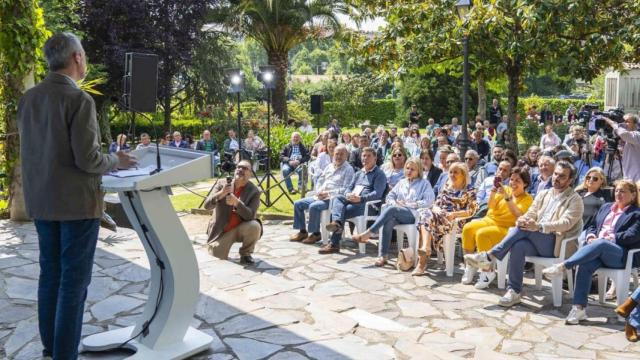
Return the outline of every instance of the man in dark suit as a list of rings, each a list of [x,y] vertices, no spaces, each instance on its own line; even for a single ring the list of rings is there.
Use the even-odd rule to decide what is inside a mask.
[[[50,73],[42,82],[25,93],[18,106],[18,126],[20,134],[24,196],[28,215],[33,218],[38,235],[40,252],[40,275],[38,289],[38,309],[39,331],[43,346],[43,356],[58,359],[77,359],[87,288],[90,282],[93,262],[103,204],[103,195],[100,188],[102,174],[117,168],[129,168],[136,164],[135,158],[121,151],[108,155],[101,152],[100,139],[94,100],[77,86],[77,82],[86,76],[86,58],[80,40],[72,33],[59,33],[48,39],[44,46],[44,52]]]
[[[242,160],[237,164],[232,182],[219,181],[215,186],[214,191],[205,201],[204,205],[205,209],[214,209],[212,219],[208,227],[208,249],[210,254],[220,259],[224,260],[228,258],[229,252],[234,242],[243,242],[240,251],[240,262],[244,264],[255,264],[251,255],[262,233],[261,223],[256,218],[257,211],[260,203],[260,190],[249,180],[251,175],[251,164],[246,160]]]
[[[211,138],[211,134],[209,130],[205,130],[202,135],[202,139],[197,142],[196,145],[196,150],[211,152],[213,152],[217,151],[217,145],[215,141]]]

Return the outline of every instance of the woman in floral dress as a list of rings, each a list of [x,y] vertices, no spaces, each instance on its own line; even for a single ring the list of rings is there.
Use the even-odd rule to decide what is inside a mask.
[[[464,163],[458,162],[450,165],[446,185],[439,193],[433,206],[420,211],[419,231],[420,235],[418,247],[419,262],[411,275],[423,275],[426,268],[428,259],[433,249],[442,250],[443,244],[443,237],[453,231],[453,227],[457,225],[459,233],[464,222],[456,222],[456,218],[472,216],[477,211],[476,191],[470,181],[469,171]]]

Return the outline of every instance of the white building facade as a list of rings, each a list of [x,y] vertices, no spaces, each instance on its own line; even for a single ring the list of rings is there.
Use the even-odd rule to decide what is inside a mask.
[[[605,98],[604,105],[606,110],[619,107],[624,109],[625,112],[640,113],[640,64],[625,64],[625,70],[621,71],[608,71],[605,76]]]

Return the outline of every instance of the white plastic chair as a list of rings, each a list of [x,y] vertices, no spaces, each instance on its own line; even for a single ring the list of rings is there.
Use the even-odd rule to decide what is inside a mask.
[[[633,268],[633,261],[634,255],[640,251],[640,249],[633,249],[628,252],[626,265],[624,269],[600,268],[594,273],[598,276],[598,289],[599,301],[601,304],[605,302],[605,298],[606,286],[608,282],[610,278],[616,287],[617,306],[621,305],[626,299],[628,297],[630,277],[633,275],[634,285],[638,288],[638,273],[637,269]]]
[[[564,261],[566,258],[566,250],[567,244],[573,241],[577,241],[578,236],[576,235],[562,240],[559,257],[550,257],[528,256],[525,257],[525,261],[533,263],[535,266],[535,277],[536,289],[539,290],[542,288],[542,270],[545,268]],[[563,277],[559,276],[551,280],[552,286],[552,293],[553,303],[555,307],[560,307],[562,304],[562,295],[563,291],[562,286]],[[510,254],[507,254],[503,260],[497,262],[498,282],[497,284],[499,289],[504,289],[505,287],[507,271],[507,265],[509,260]],[[574,287],[573,284],[573,271],[567,268],[566,273],[568,283],[569,293],[573,296]]]
[[[399,252],[402,248],[404,240],[404,235],[406,234],[408,240],[409,246],[413,251],[414,255],[414,267],[416,264],[418,259],[417,252],[419,234],[417,228],[418,223],[419,219],[416,219],[415,223],[411,224],[401,224],[394,226],[394,230],[396,233],[396,237],[398,245],[398,250]],[[379,231],[379,238],[382,239],[382,233],[383,229],[381,228]],[[380,241],[377,246],[380,247]]]
[[[323,245],[324,244],[328,244],[329,240],[329,233],[326,229],[326,224],[330,223],[331,212],[331,208],[332,202],[330,201],[328,209],[322,211],[320,217],[320,232]],[[306,196],[315,196],[315,191],[306,192]],[[309,210],[307,208],[305,212],[308,224],[308,214]]]
[[[455,249],[457,238],[459,234],[457,230],[459,228],[458,223],[465,220],[469,219],[473,216],[471,216],[454,219],[455,223],[451,232],[443,237],[443,252],[438,250],[437,255],[439,264],[442,264],[444,258],[446,273],[447,277],[452,277],[454,272],[455,258]]]
[[[366,202],[365,207],[364,213],[363,215],[347,219],[347,221],[354,223],[356,230],[358,234],[365,232],[367,228],[367,221],[376,219],[378,215],[369,215],[369,210],[372,205],[381,203],[383,200],[374,200]],[[359,243],[359,254],[366,254],[366,243]]]

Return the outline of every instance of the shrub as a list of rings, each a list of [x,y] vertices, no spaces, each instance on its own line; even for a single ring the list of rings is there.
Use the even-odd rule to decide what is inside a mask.
[[[320,127],[324,127],[328,124],[329,116],[333,116],[337,118],[341,127],[356,127],[367,119],[372,125],[393,123],[396,119],[396,99],[375,99],[359,106],[354,106],[338,101],[324,102],[324,113],[320,118]]]

